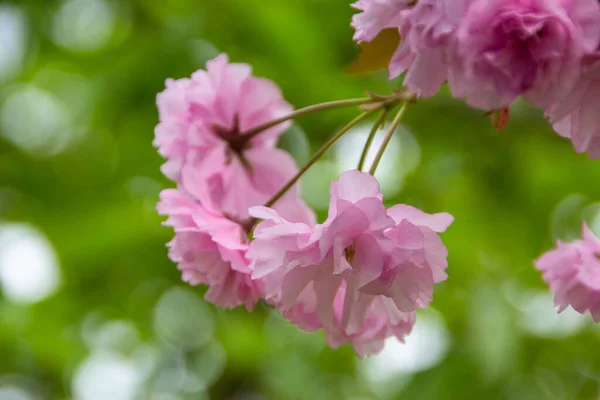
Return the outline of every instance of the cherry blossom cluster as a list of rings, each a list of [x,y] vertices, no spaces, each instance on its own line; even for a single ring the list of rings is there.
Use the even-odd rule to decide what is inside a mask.
[[[156,127],[154,144],[166,160],[161,170],[177,187],[162,191],[157,208],[176,235],[168,244],[170,258],[178,264],[183,280],[193,285],[207,285],[206,300],[226,308],[245,306],[250,312],[259,302],[276,310],[303,331],[322,331],[328,344],[334,348],[350,342],[360,357],[378,353],[389,336],[401,340],[413,330],[418,309],[431,305],[435,285],[447,279],[448,253],[440,236],[454,221],[449,213],[429,214],[411,206],[400,204],[386,207],[374,172],[409,106],[420,98],[432,96],[447,82],[454,96],[506,120],[510,104],[521,96],[544,111],[560,135],[570,138],[576,150],[600,158],[600,114],[593,109],[600,96],[600,3],[595,0],[358,0],[353,6],[360,11],[352,18],[357,42],[371,42],[385,29],[397,30],[401,40],[389,64],[390,78],[403,74],[406,90],[387,95],[368,94],[365,98],[334,101],[294,110],[273,81],[253,76],[250,65],[230,62],[224,53],[187,78],[167,81],[165,90],[157,96],[160,123]],[[535,264],[554,293],[559,312],[569,306],[600,321],[600,241],[584,224],[583,239],[566,244],[559,242],[558,247],[539,258]],[[344,133],[378,113],[356,169],[345,171],[331,184],[328,216],[321,224],[302,198],[297,181]],[[291,155],[275,145],[292,120],[309,113],[350,106],[360,106],[361,113],[327,141],[301,169]],[[384,138],[369,169],[364,165],[373,137],[394,112]]]
[[[158,211],[169,216],[166,224],[173,227],[176,233],[175,237],[169,244],[171,258],[178,263],[184,280],[192,284],[208,284],[206,299],[224,307],[243,305],[250,309],[263,297],[264,285],[262,281],[252,279],[246,254],[249,242],[247,229],[244,225],[249,207],[263,204],[298,171],[295,162],[288,153],[275,147],[275,142],[289,124],[284,123],[265,131],[248,141],[241,141],[240,133],[291,111],[292,107],[284,100],[278,87],[270,81],[252,76],[249,65],[229,63],[227,56],[222,55],[207,63],[207,70],[196,71],[190,79],[168,80],[166,90],[157,96],[160,122],[156,129],[155,144],[167,161],[162,168],[164,174],[177,182],[178,188],[162,191]],[[275,207],[281,214],[292,221],[310,223],[314,222],[314,214],[300,198],[297,188],[291,188]]]
[[[454,97],[465,99],[471,106],[488,110],[505,109],[521,96],[534,106],[543,110],[559,135],[571,139],[577,152],[589,152],[590,158],[600,158],[600,113],[596,113],[596,102],[600,94],[600,3],[596,0],[359,0],[352,6],[361,11],[354,16],[352,24],[356,31],[354,38],[360,42],[370,42],[384,29],[398,30],[401,40],[389,64],[390,79],[405,73],[404,85],[422,97],[433,96],[446,81]]]
[[[248,254],[252,262],[253,276],[264,279],[266,284],[266,298],[275,302],[284,316],[305,330],[323,329],[329,344],[335,347],[350,341],[361,356],[382,350],[384,339],[393,335],[401,339],[409,333],[415,320],[415,309],[428,306],[432,299],[434,283],[446,280],[447,251],[438,235],[452,223],[453,217],[446,213],[430,215],[410,206],[398,205],[385,209],[379,185],[372,175],[354,170],[344,172],[332,185],[328,216],[323,224],[313,225],[288,221],[271,208],[255,207],[249,209],[252,215],[263,220],[257,227]]]
[[[157,208],[160,213],[169,216],[165,224],[174,228],[175,238],[168,244],[170,258],[178,264],[185,282],[208,285],[205,299],[228,309],[243,304],[249,311],[260,301],[279,310],[285,317],[304,331],[323,330],[329,344],[334,347],[350,342],[361,356],[379,352],[386,338],[393,336],[401,339],[412,330],[416,308],[426,307],[432,299],[434,284],[446,279],[447,251],[438,235],[454,220],[448,213],[430,215],[409,206],[397,205],[387,210],[383,204],[378,182],[371,174],[355,170],[347,171],[331,184],[331,201],[328,219],[322,224],[316,224],[314,212],[302,201],[295,180],[299,172],[292,157],[286,152],[275,147],[278,138],[289,125],[284,116],[293,111],[273,82],[252,76],[249,65],[230,63],[224,54],[207,63],[207,70],[196,71],[190,79],[168,80],[166,90],[158,95],[160,122],[156,129],[155,145],[167,160],[162,169],[165,175],[176,182],[178,188],[164,190]],[[372,104],[365,116],[403,100],[399,94],[387,99],[369,98],[360,101]]]

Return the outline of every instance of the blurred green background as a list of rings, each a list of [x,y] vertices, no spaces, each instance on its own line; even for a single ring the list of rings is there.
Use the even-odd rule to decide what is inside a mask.
[[[364,89],[387,94],[401,82],[388,82],[384,73],[355,78],[342,72],[357,55],[349,23],[352,13],[348,0],[19,0],[0,4],[0,400],[70,399],[85,400],[288,399],[599,399],[600,329],[589,318],[567,311],[559,316],[531,261],[558,238],[575,238],[584,218],[600,233],[600,164],[574,152],[570,143],[552,132],[540,113],[519,102],[513,107],[510,124],[502,133],[495,132],[488,119],[443,92],[412,107],[378,171],[387,203],[410,203],[430,212],[450,211],[457,219],[443,238],[449,250],[449,280],[438,286],[432,308],[419,313],[417,327],[404,346],[391,339],[380,356],[359,360],[348,345],[334,351],[326,347],[321,333],[302,334],[264,306],[254,312],[221,310],[201,300],[205,288],[184,285],[164,246],[172,235],[154,209],[160,189],[174,186],[158,172],[162,161],[151,144],[157,119],[154,95],[163,89],[165,77],[186,77],[222,51],[234,61],[251,63],[257,75],[274,79],[295,107],[336,99],[361,97]],[[302,180],[305,199],[324,216],[330,180],[356,163],[369,125],[353,131]],[[330,135],[357,113],[347,108],[301,118],[280,143],[302,163]]]

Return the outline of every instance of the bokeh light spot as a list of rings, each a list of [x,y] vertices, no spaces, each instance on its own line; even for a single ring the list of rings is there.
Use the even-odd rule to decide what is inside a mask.
[[[27,24],[25,14],[19,9],[13,6],[7,5],[0,5],[0,39],[0,70],[0,83],[17,74],[20,70],[26,54],[27,46]]]
[[[166,393],[156,393],[155,395],[154,393],[150,399],[151,400],[182,400],[182,398],[181,397],[174,394]]]
[[[361,361],[358,366],[370,383],[384,383],[400,375],[409,375],[429,369],[439,364],[447,353],[450,343],[450,337],[442,317],[436,313],[430,312],[419,315],[412,332],[406,338],[403,344],[394,337],[386,339],[384,348],[380,354]]]
[[[189,368],[189,373],[190,381],[189,386],[192,391],[204,390],[210,387],[222,374],[226,364],[227,358],[226,352],[221,344],[213,341],[210,345],[195,354],[192,359]]]
[[[0,224],[0,284],[4,295],[11,301],[17,303],[29,304],[38,302],[50,296],[58,289],[61,279],[57,256],[51,244],[41,232],[32,226],[24,224]]]
[[[102,0],[67,0],[62,3],[54,18],[53,27],[53,38],[60,45],[70,50],[77,51],[94,51],[104,46],[111,38],[115,25],[115,18],[114,11],[108,3]]]
[[[80,400],[131,400],[135,399],[138,388],[143,379],[140,373],[132,361],[115,353],[105,352],[99,352],[93,354],[87,359],[82,364],[75,373],[73,381],[73,388],[76,398]]]
[[[167,291],[159,300],[156,306],[154,317],[154,325],[157,333],[164,342],[173,346],[186,349],[196,349],[207,343],[213,334],[214,328],[214,321],[212,313],[209,309],[192,291],[181,288],[172,288]]]
[[[586,320],[591,320],[590,315],[581,315],[569,307],[559,314],[554,306],[552,293],[544,290],[532,290],[521,295],[520,302],[520,324],[523,330],[536,336],[548,338],[565,338],[573,335],[581,331],[586,326]]]
[[[26,86],[15,91],[6,98],[0,110],[2,133],[5,138],[23,151],[34,156],[51,156],[63,150],[71,140],[72,136],[69,124],[69,117],[66,107],[52,94],[32,86]]]
[[[6,387],[0,387],[0,399],[5,400],[34,400],[34,398],[30,396],[27,392],[17,387],[8,386]]]
[[[122,354],[130,354],[139,344],[139,334],[134,324],[128,321],[111,321],[104,324],[93,336],[90,344],[95,350],[116,351]]]
[[[421,156],[421,149],[414,135],[405,127],[400,126],[396,131],[387,147],[382,159],[377,169],[376,176],[380,183],[382,192],[386,196],[392,196],[400,192],[404,184],[405,177],[419,165]],[[372,126],[371,124],[364,124],[353,129],[340,140],[336,146],[336,153],[339,172],[356,168]],[[368,153],[364,169],[369,169],[387,132],[387,126],[377,132]]]

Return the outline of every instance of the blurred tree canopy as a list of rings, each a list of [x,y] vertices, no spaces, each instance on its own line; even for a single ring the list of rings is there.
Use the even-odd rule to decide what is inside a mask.
[[[388,81],[385,72],[356,77],[343,72],[358,54],[349,24],[353,11],[345,0],[21,0],[0,2],[0,398],[14,399],[392,399],[599,399],[600,357],[596,353],[600,332],[589,317],[567,312],[556,316],[551,297],[531,261],[556,240],[576,237],[583,218],[600,234],[600,164],[574,152],[570,143],[554,133],[541,114],[520,103],[512,107],[510,124],[499,134],[487,118],[443,92],[412,107],[380,176],[387,202],[413,204],[429,212],[449,211],[457,219],[443,238],[449,250],[449,280],[438,286],[432,308],[419,315],[419,324],[406,345],[390,342],[381,356],[360,361],[348,346],[335,350],[326,347],[321,333],[302,334],[264,306],[251,313],[241,309],[223,311],[201,300],[205,288],[186,286],[164,248],[172,235],[154,209],[160,189],[174,186],[158,171],[162,161],[151,144],[157,119],[155,97],[168,77],[186,77],[223,51],[234,61],[251,63],[256,74],[277,81],[288,101],[297,107],[330,100],[359,97],[365,89],[384,94],[401,87],[401,80]],[[311,115],[296,122],[280,143],[301,162],[357,111],[346,109]],[[307,200],[324,216],[330,178],[359,161],[346,158],[356,141],[347,141],[329,153],[302,182]]]

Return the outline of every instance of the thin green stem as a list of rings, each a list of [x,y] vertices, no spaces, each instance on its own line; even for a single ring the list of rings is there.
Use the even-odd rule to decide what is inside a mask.
[[[369,173],[372,175],[374,175],[379,163],[382,158],[386,148],[390,141],[393,135],[400,123],[407,110],[410,103],[406,101],[400,108],[387,132],[371,166]]]
[[[380,109],[378,108],[374,108],[363,112],[350,122],[324,144],[303,167],[299,170],[297,174],[270,199],[265,205],[267,207],[271,207],[290,189],[311,166],[335,143],[350,130],[362,121],[370,116]]]
[[[371,131],[368,137],[362,152],[357,169],[360,171],[362,171],[365,162],[370,148],[375,136],[377,132],[380,128],[385,122],[389,113],[389,108],[384,108],[380,116],[373,126]]]
[[[322,103],[310,106],[296,110],[291,113],[267,122],[254,128],[240,134],[235,140],[235,147],[242,148],[252,139],[259,134],[268,129],[287,121],[309,114],[320,111],[351,106],[357,106],[372,103],[380,102],[382,99],[375,97],[368,97],[364,98],[340,100]]]

